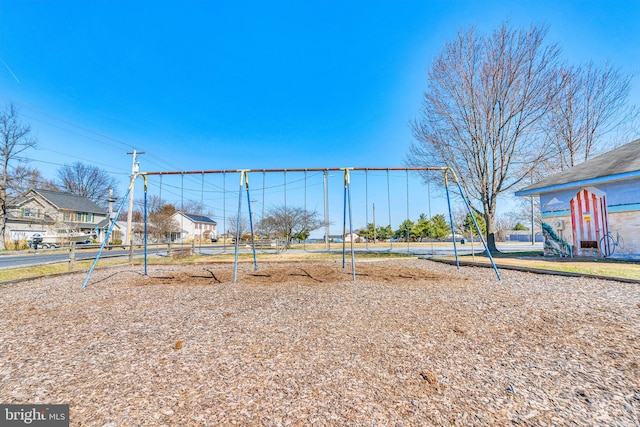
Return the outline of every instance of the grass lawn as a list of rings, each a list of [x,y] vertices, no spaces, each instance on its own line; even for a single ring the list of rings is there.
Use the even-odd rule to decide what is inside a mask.
[[[557,258],[543,257],[540,253],[530,252],[519,252],[517,253],[501,253],[494,256],[494,260],[498,267],[502,265],[534,268],[555,271],[597,275],[611,277],[615,277],[640,280],[640,262],[595,258]],[[461,256],[460,260],[485,264],[490,265],[489,258],[482,254],[474,257],[470,256]],[[442,257],[446,259],[455,259],[452,257]]]

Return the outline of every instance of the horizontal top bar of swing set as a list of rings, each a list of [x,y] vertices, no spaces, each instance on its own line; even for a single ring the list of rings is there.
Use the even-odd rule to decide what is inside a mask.
[[[336,171],[341,171],[345,170],[354,171],[441,171],[451,169],[448,167],[419,167],[399,168],[401,167],[386,168],[372,167],[374,168],[351,167],[346,167],[344,168],[302,168],[280,169],[238,169],[216,170],[185,171],[145,172],[141,172],[140,175],[171,175],[204,174],[236,173],[245,172],[266,172],[272,173],[275,172],[313,172]]]

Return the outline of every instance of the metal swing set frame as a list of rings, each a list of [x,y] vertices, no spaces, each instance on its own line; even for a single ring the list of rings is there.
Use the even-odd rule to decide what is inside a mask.
[[[343,228],[342,251],[342,267],[347,268],[347,256],[346,239],[348,222],[348,232],[351,237],[349,250],[352,274],[352,281],[356,281],[356,269],[352,219],[351,196],[351,171],[365,171],[365,180],[369,171],[395,171],[418,172],[439,171],[443,173],[446,196],[456,264],[457,269],[460,270],[460,266],[453,219],[449,186],[449,175],[455,183],[467,210],[471,218],[498,280],[502,279],[473,213],[467,197],[452,167],[442,167],[374,168],[356,168],[352,167],[334,168],[304,168],[282,169],[239,169],[187,171],[151,172],[138,172],[132,175],[129,185],[120,205],[109,227],[105,237],[84,281],[82,288],[87,286],[98,261],[107,243],[115,225],[115,220],[122,212],[125,202],[133,189],[136,179],[142,176],[144,187],[144,207],[143,211],[144,225],[144,237],[143,241],[144,255],[144,275],[148,276],[148,263],[147,242],[148,238],[147,227],[148,220],[147,209],[148,176],[178,175],[215,174],[239,173],[238,205],[234,257],[234,283],[237,282],[240,234],[240,219],[242,211],[242,194],[246,193],[250,229],[252,243],[253,267],[257,272],[258,266],[249,181],[249,174],[256,172],[263,174],[263,182],[265,173],[285,173],[285,201],[286,199],[286,172],[305,172],[305,203],[306,201],[306,172],[323,172],[325,176],[325,213],[327,208],[326,203],[326,177],[329,172],[343,172]]]

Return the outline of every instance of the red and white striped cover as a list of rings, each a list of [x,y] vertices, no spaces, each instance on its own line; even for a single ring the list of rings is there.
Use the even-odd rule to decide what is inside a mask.
[[[609,254],[608,239],[603,240],[604,247],[599,247],[602,236],[606,235],[608,231],[608,223],[606,199],[605,193],[593,187],[589,187],[581,190],[570,201],[571,219],[574,247],[574,252],[576,255],[589,256],[598,255],[603,256]],[[581,248],[581,241],[596,241],[598,245],[598,249],[593,249]]]

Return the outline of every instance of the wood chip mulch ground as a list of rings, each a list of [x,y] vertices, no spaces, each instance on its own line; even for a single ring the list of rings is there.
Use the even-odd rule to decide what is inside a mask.
[[[254,272],[252,264],[241,264],[235,284],[231,264],[151,266],[147,278],[137,266],[95,271],[87,289],[80,288],[85,276],[79,274],[0,286],[0,404],[70,404],[71,426],[210,426],[233,425],[495,426],[514,425],[539,426],[640,426],[640,285],[593,279],[546,276],[503,270],[501,283],[490,268],[461,268],[417,259],[357,262],[357,282],[340,261],[267,263]]]

